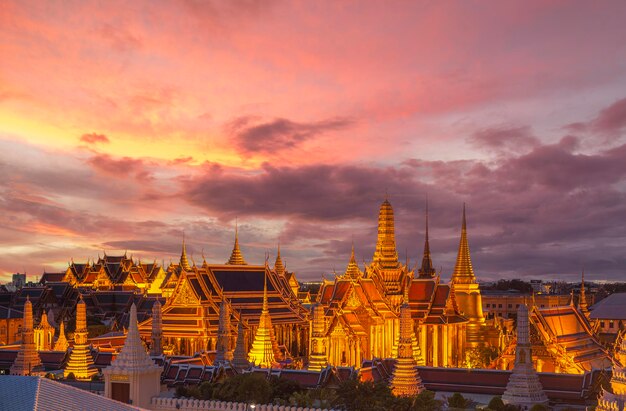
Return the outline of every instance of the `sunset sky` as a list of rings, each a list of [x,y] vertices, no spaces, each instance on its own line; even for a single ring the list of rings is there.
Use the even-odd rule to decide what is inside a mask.
[[[504,278],[577,280],[583,267],[588,279],[624,280],[626,266],[626,1],[221,1],[4,1],[0,4],[0,283],[24,269],[33,281],[44,271],[62,271],[72,257],[77,262],[108,254],[128,253],[147,262],[177,260],[184,231],[194,261],[225,262],[229,257],[237,218],[242,252],[249,263],[263,263],[267,251],[273,263],[278,242],[289,270],[305,281],[344,272],[353,240],[358,261],[370,261],[374,250],[378,209],[387,192],[395,211],[399,257],[417,263],[422,258],[426,196],[429,200],[431,246],[435,265],[449,278],[456,258],[463,202],[467,203],[469,239],[475,271],[481,281]]]

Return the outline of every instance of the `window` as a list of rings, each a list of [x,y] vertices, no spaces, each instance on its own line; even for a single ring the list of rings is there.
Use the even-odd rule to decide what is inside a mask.
[[[508,307],[509,309],[512,308],[512,304],[508,304]]]
[[[603,328],[605,327],[605,322],[604,321],[600,321],[600,327]]]
[[[490,308],[490,304],[488,302],[486,305],[487,308]]]
[[[502,304],[498,304],[498,308],[502,308]]]
[[[516,308],[519,308],[520,304],[516,304]]]
[[[612,320],[610,321],[609,322],[609,328],[612,328],[610,329],[614,328],[614,321]]]

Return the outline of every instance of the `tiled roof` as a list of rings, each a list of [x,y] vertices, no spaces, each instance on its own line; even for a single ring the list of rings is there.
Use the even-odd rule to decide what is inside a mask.
[[[45,378],[29,376],[15,376],[11,375],[0,378],[0,410],[23,411],[49,411],[99,410],[97,409],[115,411],[140,410],[140,408],[134,407],[87,391]]]
[[[608,320],[613,319],[615,320],[626,319],[626,293],[614,293],[600,301],[591,307],[590,316],[591,319],[606,319]]]

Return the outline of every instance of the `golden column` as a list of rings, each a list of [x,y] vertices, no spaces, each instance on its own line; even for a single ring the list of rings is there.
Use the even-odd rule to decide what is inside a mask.
[[[22,336],[22,342],[14,362],[10,368],[10,375],[21,375],[23,376],[42,373],[44,370],[41,360],[35,346],[33,321],[32,304],[28,296],[24,306],[23,320],[23,324],[21,332]]]
[[[223,297],[219,308],[219,316],[218,331],[216,347],[216,357],[214,362],[217,364],[222,364],[230,362],[233,360],[233,352],[231,348],[231,334],[230,309],[225,297]]]
[[[465,203],[463,207],[461,238],[455,268],[452,277],[457,305],[462,313],[468,320],[466,339],[468,347],[477,347],[483,344],[482,336],[485,323],[485,318],[482,309],[482,300],[478,283],[474,274],[467,237],[466,216]]]
[[[88,335],[86,313],[86,305],[81,295],[79,301],[76,306],[76,328],[74,334],[74,345],[69,359],[64,372],[65,377],[72,373],[77,380],[89,380],[98,373],[87,343]]]
[[[326,355],[325,338],[324,308],[321,304],[317,303],[312,306],[312,325],[310,355],[308,367],[309,370],[318,371],[326,367],[328,363]]]

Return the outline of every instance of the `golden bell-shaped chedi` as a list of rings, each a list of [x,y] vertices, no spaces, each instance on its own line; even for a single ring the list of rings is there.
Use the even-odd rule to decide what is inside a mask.
[[[455,268],[452,277],[452,283],[454,286],[456,301],[461,312],[468,320],[466,339],[468,348],[472,348],[480,346],[483,342],[482,336],[485,325],[485,319],[482,308],[482,299],[478,283],[474,274],[467,237],[466,212],[464,203],[463,209],[461,237]]]
[[[390,382],[391,388],[394,395],[399,396],[412,396],[419,393],[424,390],[424,386],[418,372],[417,365],[413,351],[414,336],[413,335],[413,320],[411,316],[411,310],[406,293],[404,299],[400,307],[400,333],[398,343],[398,355]]]
[[[44,369],[35,345],[34,334],[32,304],[28,296],[24,306],[23,320],[23,324],[21,332],[22,340],[18,353],[10,369],[10,374],[23,376],[43,373]]]
[[[86,305],[81,295],[79,301],[76,306],[76,326],[74,334],[74,345],[64,372],[66,379],[70,373],[78,380],[89,380],[99,372],[95,367],[89,347],[87,343],[88,335],[86,313]]]
[[[619,411],[626,410],[626,331],[623,331],[620,336],[621,342],[617,351],[612,369],[612,376],[610,380],[610,390],[602,389],[598,401],[598,405],[595,409],[598,411]]]
[[[267,278],[266,276],[264,287],[263,306],[259,323],[251,349],[248,356],[249,361],[256,366],[263,368],[270,368],[278,366],[277,359],[280,353],[276,352],[277,344],[274,336],[272,323],[268,308],[267,289]]]

